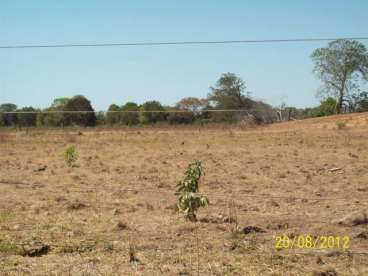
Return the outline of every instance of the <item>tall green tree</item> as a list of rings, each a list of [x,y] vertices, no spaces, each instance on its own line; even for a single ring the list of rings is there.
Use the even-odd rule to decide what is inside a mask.
[[[17,106],[15,104],[7,103],[5,104],[1,104],[0,107],[0,125],[5,126],[14,126],[16,123],[17,119],[17,115],[13,113],[5,113],[8,112],[14,112],[17,110]]]
[[[132,102],[127,102],[126,104],[122,106],[121,110],[123,111],[121,114],[121,122],[126,125],[128,125],[130,126],[139,124],[139,107],[136,103]]]
[[[63,97],[62,98],[58,98],[54,99],[54,100],[51,106],[53,108],[59,109],[63,109],[70,99],[71,98]]]
[[[315,62],[314,71],[317,76],[323,83],[323,88],[322,93],[328,96],[333,96],[336,100],[335,113],[341,113],[343,109],[344,103],[347,99],[349,93],[353,93],[358,87],[358,83],[359,79],[368,80],[368,55],[366,47],[360,42],[352,40],[344,40],[342,39],[331,42],[326,48],[320,48],[315,50],[312,55],[312,60]]]
[[[64,121],[65,125],[88,126],[96,126],[96,115],[92,106],[90,102],[87,98],[82,95],[78,95],[68,100],[64,107],[64,111],[66,111],[64,114]],[[84,112],[77,112],[73,113],[73,111],[86,111]]]
[[[121,110],[119,106],[115,104],[111,104],[108,109],[106,116],[106,123],[111,126],[120,124],[121,122],[121,114],[120,112]]]
[[[210,88],[211,91],[208,96],[208,99],[211,104],[213,104],[216,109],[225,109],[238,110],[251,109],[253,102],[250,98],[249,93],[246,93],[246,86],[244,81],[232,73],[226,73],[221,76],[217,82],[215,86]],[[215,121],[234,121],[238,119],[240,113],[228,112],[223,112],[219,113],[213,113],[211,114]]]
[[[165,112],[164,113],[165,109],[161,104],[161,103],[157,101],[147,101],[149,102],[145,102],[142,106],[142,113],[143,123],[155,123],[161,121],[165,121],[167,116]],[[159,111],[157,112],[149,112],[151,111]]]
[[[215,86],[210,88],[211,91],[208,96],[208,100],[214,104],[216,108],[231,109],[237,109],[250,108],[252,104],[249,95],[246,95],[246,86],[244,81],[232,73],[226,73],[221,76],[217,82]]]

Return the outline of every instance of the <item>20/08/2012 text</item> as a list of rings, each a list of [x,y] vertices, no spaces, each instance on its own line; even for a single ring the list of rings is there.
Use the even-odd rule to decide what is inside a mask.
[[[350,236],[317,236],[317,237],[310,235],[303,235],[295,236],[292,238],[287,235],[275,236],[275,248],[278,249],[339,249],[346,250],[350,248]]]

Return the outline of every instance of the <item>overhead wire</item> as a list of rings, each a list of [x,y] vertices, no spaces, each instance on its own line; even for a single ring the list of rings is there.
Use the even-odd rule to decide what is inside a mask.
[[[148,46],[163,46],[186,45],[203,45],[226,44],[259,44],[282,43],[289,43],[312,42],[322,42],[340,40],[368,40],[368,36],[353,36],[349,37],[337,37],[303,38],[273,39],[256,39],[232,40],[228,40],[188,41],[172,41],[150,42],[126,42],[110,43],[106,42],[96,43],[83,43],[47,44],[34,44],[4,45],[0,45],[0,49],[21,49],[44,48],[60,48],[93,47],[113,47]]]

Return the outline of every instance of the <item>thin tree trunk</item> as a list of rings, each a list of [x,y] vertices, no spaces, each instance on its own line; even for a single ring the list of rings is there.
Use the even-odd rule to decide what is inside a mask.
[[[336,114],[341,114],[342,107],[343,103],[343,92],[340,91],[338,100],[336,104]]]
[[[345,89],[346,83],[346,75],[344,75],[344,77],[342,81],[341,90],[340,88],[338,100],[336,104],[336,112],[337,114],[341,114],[343,105],[343,101]]]

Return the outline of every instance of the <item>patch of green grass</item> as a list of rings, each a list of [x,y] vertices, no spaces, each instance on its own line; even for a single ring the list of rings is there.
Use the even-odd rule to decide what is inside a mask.
[[[231,263],[223,262],[222,264],[222,268],[223,272],[222,270],[223,275],[234,275],[234,274],[236,270],[232,264]]]
[[[53,228],[54,226],[50,224],[43,224],[39,226],[39,229],[42,230],[49,230]]]
[[[14,219],[14,214],[10,212],[6,213],[1,213],[0,216],[0,223],[4,223],[9,222],[13,217]]]
[[[253,238],[249,238],[245,239],[243,233],[237,232],[232,232],[229,238],[230,242],[229,250],[235,253],[240,254],[248,253],[252,252],[253,253],[258,250],[260,249],[258,245],[258,244],[257,240]]]
[[[103,246],[105,251],[107,252],[111,252],[114,251],[114,247],[113,243],[109,242],[105,242]]]
[[[18,254],[19,252],[19,248],[14,242],[6,240],[0,240],[0,253],[13,254]]]

